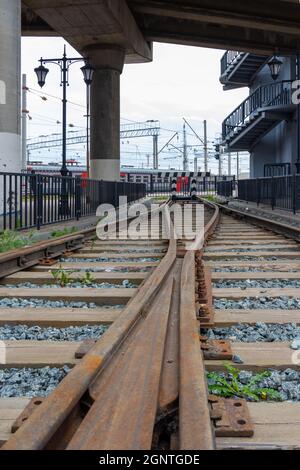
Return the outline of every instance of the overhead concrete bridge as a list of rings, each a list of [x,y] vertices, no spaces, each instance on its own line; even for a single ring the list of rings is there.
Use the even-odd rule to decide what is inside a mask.
[[[232,0],[40,0],[0,0],[0,84],[5,93],[0,102],[0,148],[6,148],[5,157],[0,154],[0,170],[3,170],[3,162],[15,162],[8,168],[17,170],[20,159],[20,124],[19,120],[20,98],[20,43],[21,31],[24,36],[61,36],[81,54],[89,57],[96,70],[91,90],[91,177],[114,180],[119,179],[120,141],[120,77],[124,63],[139,63],[153,61],[153,41],[196,46],[249,51],[264,55],[273,53],[292,54],[300,49],[300,6],[298,0],[252,0],[248,2],[239,2]]]

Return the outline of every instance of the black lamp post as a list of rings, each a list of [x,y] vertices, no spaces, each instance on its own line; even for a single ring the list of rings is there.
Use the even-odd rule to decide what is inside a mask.
[[[268,65],[270,69],[271,75],[274,81],[276,81],[279,75],[281,67],[283,63],[278,57],[274,56],[273,56],[271,60],[268,63]]]
[[[63,88],[63,96],[62,101],[63,105],[62,116],[62,162],[61,173],[62,177],[66,177],[68,174],[67,163],[66,165],[67,157],[67,86],[69,86],[69,69],[72,64],[84,61],[85,65],[81,68],[87,88],[91,85],[94,71],[94,68],[89,63],[88,59],[79,57],[77,58],[67,58],[66,53],[66,46],[64,46],[64,53],[62,58],[54,59],[40,59],[40,66],[34,69],[37,76],[39,86],[42,88],[45,84],[46,78],[49,72],[49,70],[43,64],[51,63],[59,66],[61,71],[61,85]],[[61,211],[64,216],[68,213],[68,204],[66,180],[64,178],[62,184],[62,196]]]
[[[90,86],[92,83],[93,76],[94,72],[94,68],[89,64],[87,63],[81,68],[84,78],[84,80],[87,86],[86,87],[86,108],[87,106],[86,113],[86,137],[87,141],[86,146],[86,161],[87,175],[89,178],[90,168],[90,157],[89,134],[89,130],[90,108]]]

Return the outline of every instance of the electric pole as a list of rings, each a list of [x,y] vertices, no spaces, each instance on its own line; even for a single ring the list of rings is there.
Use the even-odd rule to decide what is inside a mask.
[[[25,170],[27,166],[27,116],[28,112],[27,107],[27,92],[28,90],[27,85],[26,76],[24,73],[22,76],[22,169]]]
[[[229,152],[228,155],[228,176],[231,176],[231,152]]]
[[[237,162],[237,169],[236,171],[237,175],[236,173],[237,179],[238,181],[239,177],[239,152],[237,152],[237,159],[236,164]]]
[[[196,154],[194,157],[194,171],[195,175],[197,174],[198,170],[198,158]]]
[[[187,150],[187,143],[186,126],[184,122],[183,127],[183,171],[188,171],[189,169],[188,159]]]
[[[204,120],[204,170],[206,174],[208,170],[208,151],[207,134],[207,122],[208,121]]]
[[[155,135],[153,137],[153,167],[154,169],[158,169],[158,137],[159,136]]]

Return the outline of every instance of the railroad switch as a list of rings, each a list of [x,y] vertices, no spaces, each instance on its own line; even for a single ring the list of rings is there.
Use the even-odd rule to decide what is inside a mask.
[[[199,339],[200,339],[201,349],[203,351],[204,359],[207,360],[232,360],[233,354],[230,342],[223,340],[210,340],[203,336],[200,336]]]
[[[246,400],[242,399],[229,399],[223,398],[213,395],[209,395],[208,399],[210,406],[210,414],[214,425],[215,437],[252,437],[254,434],[254,426],[251,418]]]

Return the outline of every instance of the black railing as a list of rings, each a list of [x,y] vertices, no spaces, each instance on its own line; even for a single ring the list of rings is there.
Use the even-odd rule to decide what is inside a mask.
[[[196,180],[197,195],[201,196],[208,195],[213,195],[217,194],[217,191],[219,182],[226,182],[226,180],[231,181],[234,177],[224,175],[226,176],[216,176],[204,177]],[[149,196],[154,195],[171,196],[172,192],[172,181],[166,182],[154,182],[147,184],[147,192]],[[179,178],[178,177],[176,186],[177,194],[184,196],[190,195],[191,189],[191,185],[193,178],[187,178],[187,180]]]
[[[99,205],[103,203],[109,203],[117,207],[120,195],[127,196],[128,203],[139,199],[146,195],[146,186],[141,183],[111,182],[86,179],[79,177],[66,177],[37,174],[5,173],[0,171],[0,184],[2,201],[0,198],[0,229],[22,229],[35,228],[40,229],[41,226],[67,220],[77,220],[85,216],[94,216]]]
[[[284,176],[292,174],[291,173],[291,164],[289,163],[275,163],[271,164],[265,164],[264,167],[264,177],[280,176]]]
[[[242,180],[238,181],[238,198],[247,202],[253,202],[257,204],[265,204],[271,206],[272,209],[277,208],[294,211],[294,213],[300,209],[300,174],[295,175],[279,176]]]
[[[223,140],[225,140],[227,136],[246,124],[252,114],[260,108],[291,105],[292,103],[292,98],[293,90],[292,85],[293,81],[289,80],[285,81],[277,82],[264,85],[258,88],[246,99],[223,121],[222,128],[222,132]]]
[[[217,184],[217,195],[225,197],[232,197],[233,195],[233,191],[234,191],[236,186],[236,182],[235,179],[231,179],[233,180],[223,181],[219,181]]]
[[[225,74],[227,70],[227,69],[232,63],[241,53],[240,51],[233,51],[229,50],[231,51],[226,51],[224,55],[222,56],[221,61],[221,75]]]

